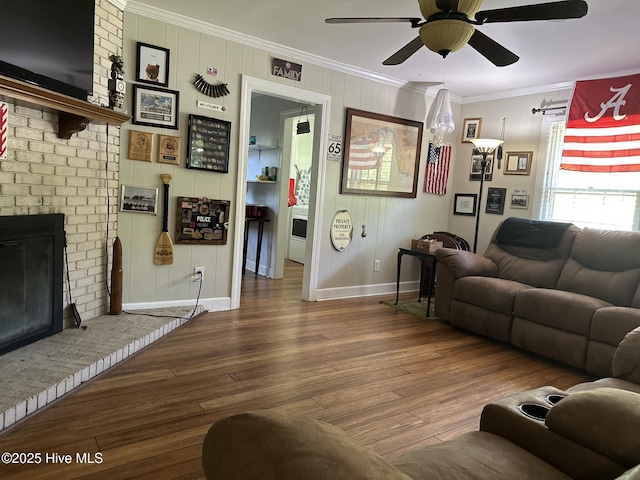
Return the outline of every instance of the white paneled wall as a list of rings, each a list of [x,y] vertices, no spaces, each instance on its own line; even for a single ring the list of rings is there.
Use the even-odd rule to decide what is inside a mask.
[[[344,135],[346,108],[351,107],[422,121],[432,100],[420,93],[392,86],[291,58],[287,59],[303,64],[302,82],[271,76],[270,71],[272,52],[216,37],[214,30],[204,33],[201,25],[191,28],[125,11],[124,54],[127,65],[135,65],[136,41],[170,48],[170,89],[180,91],[180,129],[176,131],[128,124],[123,128],[154,132],[177,135],[182,137],[182,161],[179,167],[135,161],[127,158],[128,132],[123,132],[120,183],[143,186],[161,187],[160,173],[172,173],[169,225],[172,233],[175,220],[175,196],[201,196],[232,201],[232,213],[236,193],[241,80],[243,75],[288,85],[331,96],[330,133]],[[395,291],[396,255],[398,247],[410,246],[410,239],[448,226],[450,205],[449,198],[421,193],[425,164],[421,161],[418,198],[414,199],[384,198],[339,194],[341,162],[327,162],[325,181],[323,231],[319,232],[321,263],[317,287],[325,293],[320,298],[332,298],[343,295],[345,290],[369,292],[378,288]],[[194,266],[204,266],[206,273],[201,297],[220,307],[231,294],[232,264],[233,251],[243,245],[233,245],[233,230],[237,226],[231,225],[226,246],[174,245],[174,265],[157,268],[153,263],[153,249],[161,227],[161,218],[121,212],[118,233],[124,245],[124,303],[160,303],[193,299],[197,296],[196,286],[188,277]],[[229,174],[222,174],[185,169],[188,113],[224,119],[232,123]],[[194,73],[205,74],[208,65],[219,69],[218,80],[228,84],[231,95],[213,100],[227,109],[224,113],[198,109],[195,102],[199,99],[211,101],[196,90],[191,83]],[[345,252],[334,251],[329,239],[329,225],[335,210],[350,210],[356,227],[353,243]],[[403,277],[413,280],[418,268],[407,263]],[[126,73],[130,92],[134,76],[130,66]],[[381,272],[373,272],[373,259],[381,259]],[[367,238],[360,237],[360,227],[367,224]],[[430,136],[425,133],[424,154]]]

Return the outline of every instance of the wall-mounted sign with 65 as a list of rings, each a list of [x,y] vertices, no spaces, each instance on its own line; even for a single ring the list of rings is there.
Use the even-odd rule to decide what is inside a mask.
[[[336,135],[328,134],[328,143],[327,160],[337,161],[341,161],[342,157],[343,147],[343,137],[340,135]]]

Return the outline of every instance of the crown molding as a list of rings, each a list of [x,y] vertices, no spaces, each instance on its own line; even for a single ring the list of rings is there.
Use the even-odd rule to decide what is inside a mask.
[[[135,14],[224,39],[269,52],[275,54],[305,62],[387,85],[404,89],[428,96],[434,97],[437,91],[432,88],[428,88],[399,79],[362,69],[299,50],[237,32],[199,20],[140,3],[135,0],[116,0],[127,2],[126,11]],[[452,102],[461,103],[463,98],[452,94],[450,98]]]
[[[519,89],[508,90],[486,94],[472,96],[468,96],[463,98],[462,104],[467,104],[499,100],[509,98],[566,90],[572,90],[576,82],[574,81],[560,83],[536,86]],[[639,74],[640,70],[637,69],[590,76],[581,77],[576,81],[586,80],[593,80],[618,77]]]
[[[532,95],[542,93],[552,92],[572,89],[574,85],[574,82],[564,82],[560,83],[547,85],[543,85],[518,89],[506,90],[484,94],[469,96],[464,97],[462,104],[469,104],[482,102],[499,100],[509,98]]]
[[[108,1],[122,11],[124,11],[126,7],[128,0],[108,0]]]

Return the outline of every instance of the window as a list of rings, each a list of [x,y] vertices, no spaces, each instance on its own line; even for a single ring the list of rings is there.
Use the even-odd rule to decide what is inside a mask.
[[[562,155],[565,127],[565,118],[552,116],[552,120],[545,120],[543,130],[547,132],[546,162],[539,213],[539,220],[553,220],[573,223],[581,227],[621,230],[640,230],[640,172],[610,173],[583,172],[560,170],[560,163]]]

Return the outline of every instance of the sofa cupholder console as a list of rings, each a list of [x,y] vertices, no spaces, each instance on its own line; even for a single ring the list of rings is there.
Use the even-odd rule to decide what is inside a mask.
[[[536,420],[544,421],[549,410],[549,407],[543,406],[538,404],[530,403],[526,403],[518,405],[518,410],[527,416]]]
[[[546,402],[550,404],[550,405],[554,405],[556,404],[564,398],[566,397],[566,395],[552,394],[551,395],[547,395],[545,398]]]
[[[545,424],[545,418],[553,405],[569,394],[552,386],[546,386],[530,391],[520,392],[485,405],[481,417],[480,430],[490,432],[511,440],[511,438],[537,438],[551,434]]]

